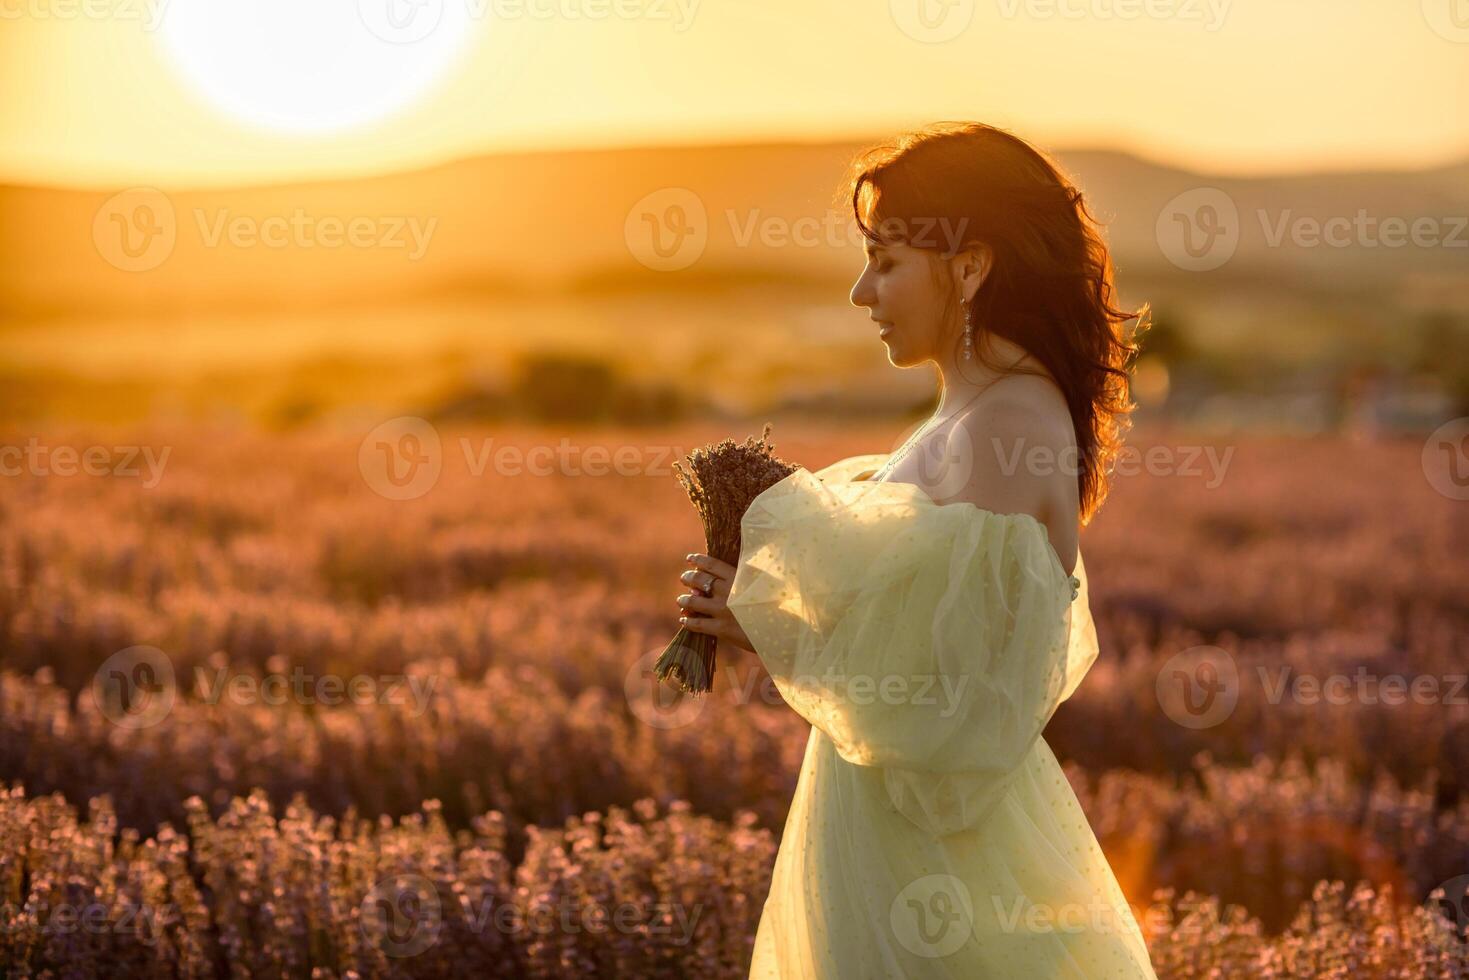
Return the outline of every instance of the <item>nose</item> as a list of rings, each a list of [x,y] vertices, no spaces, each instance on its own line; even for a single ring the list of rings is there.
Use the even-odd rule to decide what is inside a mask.
[[[864,269],[849,294],[849,300],[852,306],[870,308],[876,305],[875,290],[872,285],[868,270]]]

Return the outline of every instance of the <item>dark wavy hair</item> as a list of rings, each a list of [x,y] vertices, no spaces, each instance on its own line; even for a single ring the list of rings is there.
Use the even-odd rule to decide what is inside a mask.
[[[989,370],[1039,375],[1043,372],[993,365],[986,355],[988,334],[998,335],[1020,346],[1048,369],[1066,399],[1078,440],[1080,521],[1087,525],[1107,496],[1108,480],[1131,422],[1130,367],[1140,348],[1133,343],[1146,324],[1147,305],[1132,313],[1116,307],[1112,260],[1099,227],[1086,207],[1082,194],[1048,157],[1018,136],[983,123],[939,123],[860,153],[839,195],[848,193],[861,234],[875,244],[903,243],[949,256],[978,241],[993,250],[993,266],[969,306],[974,318],[976,355]],[[948,263],[933,263],[948,279],[946,316],[952,317],[960,302]]]

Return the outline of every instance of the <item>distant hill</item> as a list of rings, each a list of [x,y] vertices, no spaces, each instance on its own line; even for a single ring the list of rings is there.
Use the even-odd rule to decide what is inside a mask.
[[[764,144],[506,154],[466,159],[431,168],[362,179],[221,189],[169,189],[143,221],[167,221],[170,208],[176,243],[161,262],[141,272],[113,265],[131,211],[116,218],[104,209],[110,192],[0,185],[0,313],[8,320],[79,314],[130,315],[311,308],[454,297],[493,297],[524,293],[707,289],[725,284],[776,283],[845,288],[861,265],[860,250],[847,237],[847,214],[835,195],[852,157],[867,143]],[[1233,178],[1192,173],[1117,152],[1076,149],[1058,153],[1107,227],[1121,275],[1189,284],[1239,277],[1281,283],[1294,290],[1406,292],[1469,307],[1469,232],[1453,220],[1469,214],[1469,162],[1423,171]],[[1187,272],[1170,261],[1156,234],[1160,212],[1175,196],[1202,186],[1222,190],[1238,210],[1239,244],[1229,262],[1217,270]],[[705,215],[707,238],[698,261],[674,271],[659,271],[638,260],[636,239],[651,220],[629,215],[640,200],[667,187],[691,191]],[[1459,246],[1388,247],[1353,238],[1346,246],[1270,244],[1270,230],[1299,219],[1352,219],[1360,212],[1372,219],[1432,220],[1439,236],[1457,233]],[[317,230],[292,243],[291,221],[358,220],[370,245],[325,244]],[[208,236],[235,223],[246,232],[264,226],[286,235],[285,244],[235,244]],[[687,196],[670,190],[651,203],[649,213],[676,218]],[[816,239],[804,246],[769,237],[802,228]]]

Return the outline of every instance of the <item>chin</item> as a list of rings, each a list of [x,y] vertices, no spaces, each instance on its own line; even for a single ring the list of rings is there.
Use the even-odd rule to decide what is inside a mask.
[[[920,357],[914,357],[911,352],[907,351],[901,343],[890,343],[886,344],[889,362],[896,367],[903,368],[915,367],[923,363],[925,359]]]

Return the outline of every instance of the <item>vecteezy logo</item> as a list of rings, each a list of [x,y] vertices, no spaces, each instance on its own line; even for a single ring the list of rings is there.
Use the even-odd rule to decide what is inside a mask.
[[[122,728],[134,730],[150,727],[159,723],[170,713],[176,698],[175,672],[170,658],[159,649],[143,644],[122,649],[106,659],[94,674],[91,689],[93,699],[98,709],[108,720]]]
[[[1226,650],[1212,646],[1197,646],[1175,655],[1164,663],[1157,676],[1155,684],[1156,696],[1165,714],[1178,725],[1193,729],[1204,729],[1220,724],[1232,714],[1238,702],[1240,683],[1235,660]]]
[[[1444,917],[1453,927],[1452,942],[1459,943],[1469,942],[1469,873],[1448,880],[1431,891],[1441,893],[1437,895],[1431,893],[1425,904],[1426,908]]]
[[[436,485],[442,469],[442,443],[434,426],[422,418],[405,416],[382,423],[369,432],[360,445],[358,457],[359,470],[370,488],[383,497],[393,500],[407,500],[423,496]]]
[[[904,34],[922,43],[942,43],[953,39],[965,31],[972,21],[975,9],[974,0],[889,0],[890,13],[894,22]]]
[[[1426,440],[1421,457],[1422,469],[1430,485],[1441,495],[1452,500],[1469,500],[1469,417],[1461,417],[1439,426]]]
[[[629,209],[624,228],[625,240],[630,252],[641,264],[656,271],[675,271],[689,267],[701,256],[707,244],[709,229],[706,209],[697,194],[685,188],[662,188],[643,197]]]
[[[172,254],[177,238],[177,222],[172,202],[163,192],[153,188],[139,187],[122,191],[107,199],[99,208],[94,216],[92,232],[94,244],[103,259],[118,269],[128,272],[148,271],[161,265]]]
[[[1424,18],[1433,31],[1447,40],[1458,43],[1469,43],[1469,0],[1422,0],[1422,7]]]
[[[687,725],[701,714],[708,698],[686,695],[676,689],[671,681],[666,683],[659,680],[652,670],[664,649],[656,646],[634,662],[625,675],[624,693],[630,709],[640,720],[655,728],[670,729]]]
[[[386,955],[392,957],[407,957],[422,953],[436,942],[442,926],[442,908],[436,887],[429,879],[419,875],[403,874],[377,882],[360,905],[360,921],[364,935]]]
[[[890,921],[896,939],[903,947],[916,955],[928,958],[939,958],[950,955],[966,943],[973,933],[974,923],[972,900],[965,882],[953,875],[940,873],[927,875],[908,884],[895,897],[890,906]]]
[[[1238,247],[1241,229],[1238,209],[1231,197],[1219,188],[1203,187],[1187,191],[1172,198],[1159,213],[1155,227],[1155,236],[1161,251],[1173,264],[1187,271],[1207,271],[1218,268],[1230,260]]]
[[[392,44],[410,44],[424,39],[438,28],[444,13],[444,0],[357,0],[359,18],[370,32],[380,39]]]
[[[919,469],[918,483],[926,489],[932,499],[943,499],[959,493],[968,483],[973,473],[975,448],[972,436],[968,429],[956,424],[948,427],[941,435],[922,439],[912,452]]]

